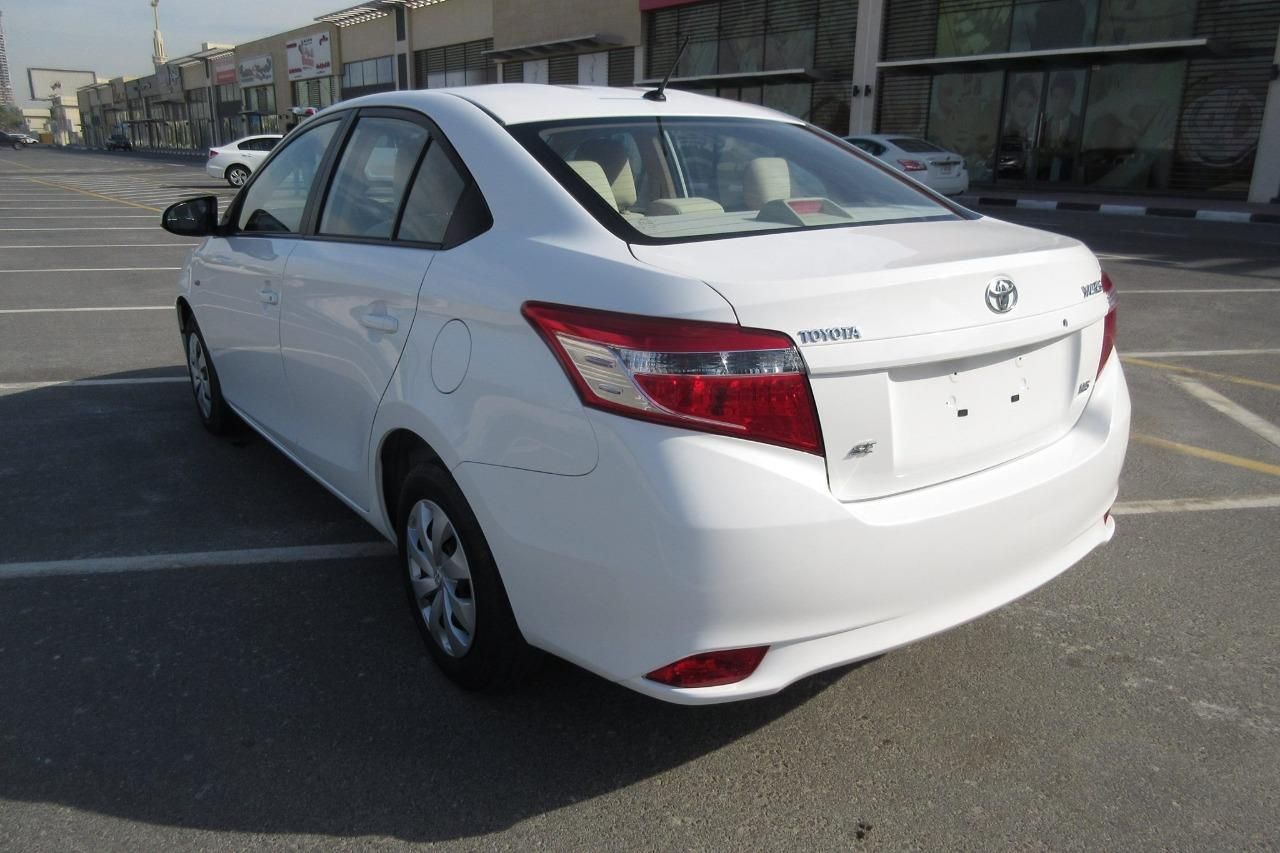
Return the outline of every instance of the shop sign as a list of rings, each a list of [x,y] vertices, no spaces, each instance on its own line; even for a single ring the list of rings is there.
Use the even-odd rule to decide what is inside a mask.
[[[331,50],[331,39],[328,33],[317,33],[300,37],[286,43],[286,54],[289,80],[294,81],[332,75]]]
[[[242,58],[238,64],[238,81],[241,88],[246,88],[274,83],[273,62],[270,55]]]
[[[213,77],[214,85],[220,86],[237,83],[237,71],[234,56],[229,54],[217,58],[212,61]]]

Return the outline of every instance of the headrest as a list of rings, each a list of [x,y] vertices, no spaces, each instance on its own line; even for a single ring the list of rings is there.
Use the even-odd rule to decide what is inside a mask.
[[[580,145],[577,153],[581,158],[599,163],[612,188],[616,202],[620,209],[626,210],[637,203],[637,191],[633,172],[626,148],[622,143],[612,139],[600,138],[589,140]]]
[[[748,163],[743,176],[743,199],[747,208],[758,210],[770,201],[791,198],[791,183],[787,161],[777,157],[762,157],[753,159]]]
[[[599,163],[593,160],[572,160],[567,162],[568,166],[572,169],[615,210],[619,207],[611,185],[606,177],[603,169]]]

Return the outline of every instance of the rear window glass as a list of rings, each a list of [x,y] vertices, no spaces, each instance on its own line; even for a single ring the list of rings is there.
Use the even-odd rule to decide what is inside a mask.
[[[914,153],[942,152],[942,149],[924,140],[913,138],[897,138],[889,140],[892,144],[904,151]]]
[[[642,118],[551,122],[513,127],[510,131],[593,213],[611,229],[633,242],[665,242],[739,236],[749,233],[959,218],[954,211],[908,183],[871,164],[846,147],[802,125],[765,119]]]

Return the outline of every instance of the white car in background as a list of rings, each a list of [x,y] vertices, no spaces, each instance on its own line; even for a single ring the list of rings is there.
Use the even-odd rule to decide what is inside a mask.
[[[889,135],[861,135],[846,137],[847,141],[943,195],[957,195],[969,190],[969,177],[963,156],[940,147],[926,140],[908,136],[887,134]]]
[[[459,684],[479,689],[513,681],[545,650],[652,697],[694,705],[772,694],[806,675],[885,652],[975,618],[1044,584],[1114,536],[1111,509],[1129,437],[1130,403],[1115,341],[1115,294],[1096,257],[1077,240],[987,218],[946,201],[796,118],[749,104],[673,91],[658,101],[624,88],[506,84],[367,95],[327,109],[289,135],[220,216],[214,195],[178,202],[162,215],[171,233],[202,238],[179,279],[175,305],[198,416],[210,432],[225,432],[239,416],[393,543],[411,614],[434,660]]]
[[[211,177],[224,179],[231,185],[238,188],[244,185],[251,175],[265,160],[283,137],[278,134],[264,134],[246,137],[209,150],[206,171]]]

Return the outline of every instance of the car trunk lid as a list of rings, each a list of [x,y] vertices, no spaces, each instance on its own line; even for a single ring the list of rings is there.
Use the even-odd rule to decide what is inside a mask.
[[[828,229],[664,245],[633,245],[633,254],[643,262],[706,281],[732,305],[742,325],[786,332],[796,340],[808,368],[822,429],[832,492],[842,500],[867,499],[930,485],[1000,464],[1049,444],[1070,429],[1082,411],[1097,368],[1107,301],[1100,289],[1097,259],[1077,241],[988,219]],[[1014,282],[1018,296],[1005,312],[999,292],[988,301],[988,287],[1001,280]]]

